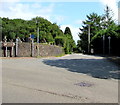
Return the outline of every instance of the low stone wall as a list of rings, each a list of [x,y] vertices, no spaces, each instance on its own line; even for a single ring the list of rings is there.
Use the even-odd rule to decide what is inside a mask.
[[[55,45],[41,44],[37,45],[39,44],[34,44],[34,56],[42,56],[40,57],[49,56],[58,56],[63,54],[64,52],[61,47],[55,46]]]
[[[4,56],[3,55],[2,44],[1,42],[0,44],[0,57]]]
[[[27,43],[24,42],[20,43],[18,45],[18,51],[17,56],[20,57],[30,57],[31,55],[31,43]]]
[[[26,43],[22,42],[24,43],[19,43],[18,46],[18,52],[17,56],[20,57],[31,57],[31,56],[35,57],[39,56],[43,57],[48,56],[58,56],[63,54],[64,52],[62,48],[54,45],[42,44],[38,43],[40,44],[35,43],[31,44],[33,43]]]

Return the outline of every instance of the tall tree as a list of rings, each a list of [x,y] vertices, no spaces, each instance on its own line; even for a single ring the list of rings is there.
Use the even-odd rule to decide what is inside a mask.
[[[72,34],[71,31],[69,27],[66,27],[65,30],[64,34],[67,34],[71,36],[72,38]]]
[[[89,27],[90,29],[90,40],[96,33],[97,32],[100,30],[101,30],[101,16],[97,15],[99,14],[93,13],[89,15],[87,15],[87,20],[83,21],[83,25],[81,29],[80,27],[80,31],[81,31],[78,35],[80,38],[81,39],[80,42],[79,46],[81,47],[82,52],[84,52],[88,53],[88,37]],[[92,44],[91,42],[90,44]]]
[[[75,42],[73,39],[73,37],[71,31],[69,27],[66,27],[64,33],[64,34],[66,37],[66,44],[65,51],[66,53],[70,53],[74,51],[72,50],[76,47]]]
[[[89,15],[87,15],[87,20],[83,21],[83,25],[81,29],[80,27],[81,32],[79,34],[80,39],[78,44],[79,47],[81,47],[81,50],[85,52],[88,52],[88,31],[90,25],[90,36],[91,42],[90,44],[93,49],[94,49],[94,53],[102,53],[106,54],[110,53],[116,55],[120,55],[120,48],[116,47],[117,46],[120,44],[120,41],[119,26],[115,24],[114,20],[112,18],[112,11],[108,8],[110,7],[106,6],[105,13],[104,15],[100,16],[97,14],[93,13]]]
[[[103,14],[101,23],[102,27],[101,25],[102,29],[100,31],[96,32],[95,36],[92,38],[92,42],[94,45],[95,53],[99,53],[108,54],[109,52],[109,42],[108,37],[110,36],[112,40],[110,41],[113,43],[115,42],[113,41],[117,35],[116,31],[115,31],[117,28],[117,26],[112,18],[113,17],[113,13],[111,9],[107,6],[106,5],[105,12],[104,14]]]

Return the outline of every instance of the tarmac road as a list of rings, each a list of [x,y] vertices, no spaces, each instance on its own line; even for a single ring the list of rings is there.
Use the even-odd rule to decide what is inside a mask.
[[[69,55],[61,57],[39,58],[27,58],[3,59],[2,62],[2,103],[118,103],[118,83],[117,76],[119,68],[114,64],[108,61],[102,57],[78,54],[71,54],[73,55]]]

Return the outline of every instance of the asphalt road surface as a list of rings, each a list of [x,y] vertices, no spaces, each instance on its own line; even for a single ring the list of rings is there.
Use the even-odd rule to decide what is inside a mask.
[[[62,57],[38,58],[23,58],[3,59],[2,62],[2,102],[5,103],[118,103],[118,81],[119,67],[105,59],[105,58],[97,56],[91,56],[79,54],[71,54],[73,55],[69,55]]]

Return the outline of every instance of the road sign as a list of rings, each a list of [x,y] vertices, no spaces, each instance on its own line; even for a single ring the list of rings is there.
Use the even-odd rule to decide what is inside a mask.
[[[31,38],[34,39],[35,35],[30,35]]]

